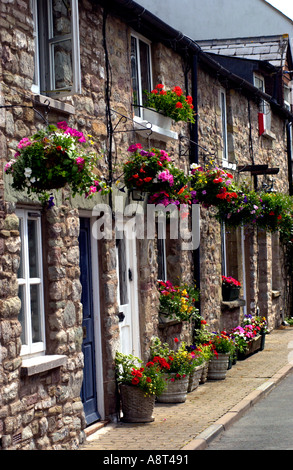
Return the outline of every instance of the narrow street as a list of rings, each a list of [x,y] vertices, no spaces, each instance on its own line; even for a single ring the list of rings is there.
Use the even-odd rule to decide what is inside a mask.
[[[293,372],[281,381],[268,395],[256,404],[236,423],[229,429],[211,443],[206,450],[293,450],[293,413],[292,409],[293,389]]]

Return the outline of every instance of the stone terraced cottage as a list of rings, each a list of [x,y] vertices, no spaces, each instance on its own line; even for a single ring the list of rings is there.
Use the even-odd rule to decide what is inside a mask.
[[[147,238],[147,223],[141,237],[133,236],[132,219],[146,207],[123,187],[119,165],[127,160],[129,145],[140,143],[145,149],[154,147],[167,151],[179,168],[188,174],[191,163],[205,164],[211,160],[230,171],[236,179],[245,177],[260,186],[264,183],[271,186],[270,174],[239,173],[239,167],[262,165],[279,170],[274,177],[275,189],[290,194],[292,182],[290,132],[293,117],[281,94],[268,94],[245,78],[203,51],[194,41],[171,28],[132,0],[1,0],[0,127],[0,449],[76,449],[83,440],[85,428],[101,420],[116,420],[118,416],[114,361],[116,351],[123,351],[147,359],[151,336],[156,335],[167,341],[177,335],[181,340],[192,341],[192,325],[188,322],[161,323],[158,310],[157,279],[195,283],[200,289],[200,314],[215,330],[236,326],[246,312],[260,312],[267,317],[270,330],[280,325],[290,305],[290,279],[285,269],[283,252],[277,235],[251,228],[225,229],[213,216],[213,208],[200,207],[200,245],[186,248],[182,239]],[[114,189],[107,195],[96,194],[91,200],[79,194],[73,198],[69,186],[53,192],[54,206],[44,209],[37,197],[12,189],[12,178],[3,169],[17,151],[18,142],[46,126],[61,121],[91,137],[94,148],[100,158],[96,169]],[[142,89],[151,89],[159,82],[170,88],[177,86],[193,97],[196,114],[195,125],[174,121],[170,130],[149,124],[144,115]],[[222,301],[221,274],[233,275],[242,282],[241,298],[231,303]],[[257,61],[253,64],[259,77],[265,76],[272,91],[279,68]],[[260,119],[264,104],[270,111],[270,129],[260,133]],[[292,69],[289,48],[285,63]],[[105,212],[109,215],[110,230],[106,230]],[[278,81],[278,91],[283,89],[284,81]]]

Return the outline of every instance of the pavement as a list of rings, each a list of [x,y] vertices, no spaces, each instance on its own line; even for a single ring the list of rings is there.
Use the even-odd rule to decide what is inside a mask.
[[[181,452],[207,449],[210,442],[221,433],[225,431],[243,415],[246,411],[267,394],[285,377],[293,370],[293,328],[285,326],[277,329],[266,335],[265,348],[242,361],[238,361],[227,372],[226,380],[210,381],[200,385],[195,391],[188,393],[186,403],[174,404],[155,403],[154,422],[145,424],[111,423],[102,422],[86,428],[87,439],[79,450],[116,451],[174,451]]]

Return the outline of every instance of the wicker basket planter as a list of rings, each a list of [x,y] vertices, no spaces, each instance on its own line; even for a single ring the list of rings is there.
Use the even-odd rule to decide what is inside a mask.
[[[207,379],[210,380],[223,380],[226,378],[226,374],[228,369],[230,354],[231,353],[218,353],[218,357],[214,356],[210,361],[208,370],[208,374]]]
[[[188,391],[189,392],[196,390],[199,385],[200,380],[202,375],[203,367],[204,369],[204,363],[196,367],[195,367],[195,368],[189,376]]]
[[[134,386],[124,384],[120,384],[120,393],[121,397],[122,411],[123,415],[121,419],[123,422],[134,423],[145,423],[154,421],[153,413],[155,402],[155,396],[151,395],[146,397],[144,392],[140,389]]]
[[[166,388],[161,395],[157,397],[157,401],[163,403],[182,403],[186,401],[187,392],[188,388],[189,380],[189,376],[184,377],[180,379],[175,378],[177,373],[169,373],[165,374]]]

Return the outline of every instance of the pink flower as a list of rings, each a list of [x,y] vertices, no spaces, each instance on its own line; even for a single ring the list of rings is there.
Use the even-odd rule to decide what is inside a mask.
[[[167,181],[170,185],[171,187],[174,183],[174,179],[172,174],[170,174],[169,170],[165,170],[158,174],[157,178],[161,180],[162,181]]]
[[[80,172],[83,168],[85,162],[84,158],[80,157],[77,157],[76,160],[75,160],[79,168],[79,170]]]
[[[128,149],[129,152],[134,152],[139,149],[142,149],[142,145],[138,143],[136,144],[132,144]]]
[[[24,138],[19,142],[20,143],[16,146],[21,149],[26,147],[32,144],[32,143],[28,138]]]

